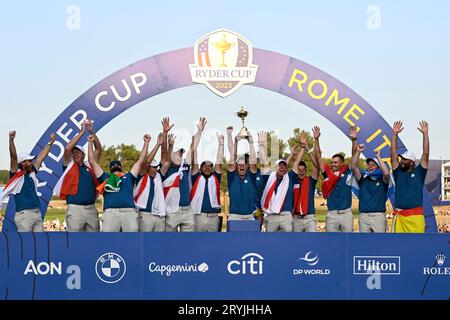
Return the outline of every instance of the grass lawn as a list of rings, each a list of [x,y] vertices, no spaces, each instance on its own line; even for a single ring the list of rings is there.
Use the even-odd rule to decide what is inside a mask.
[[[316,209],[316,218],[318,222],[325,222],[326,218],[327,209]],[[353,210],[353,218],[354,220],[358,218],[358,212],[357,210]]]
[[[64,209],[53,209],[49,208],[46,213],[45,220],[51,220],[58,219],[62,222],[65,218],[66,210]],[[0,212],[0,216],[3,216],[5,212],[5,210],[3,210]]]
[[[65,209],[48,209],[45,218],[45,220],[53,220],[57,219],[62,222],[65,219],[66,211]]]

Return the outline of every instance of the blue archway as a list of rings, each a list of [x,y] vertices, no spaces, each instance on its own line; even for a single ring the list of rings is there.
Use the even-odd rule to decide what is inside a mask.
[[[193,84],[188,65],[194,63],[193,48],[185,48],[164,53],[147,58],[130,65],[110,75],[85,92],[73,102],[57,117],[40,138],[31,153],[38,154],[46,144],[50,133],[57,132],[57,141],[38,175],[42,215],[45,215],[55,185],[62,173],[61,161],[64,147],[79,129],[79,124],[87,115],[96,122],[96,127],[98,131],[115,117],[140,102],[161,93]],[[317,68],[297,59],[277,53],[260,49],[253,49],[253,63],[259,66],[256,81],[251,85],[283,94],[298,101],[324,116],[345,134],[351,124],[360,127],[359,136],[367,145],[365,156],[372,157],[374,148],[380,148],[382,157],[389,162],[391,128],[384,118],[364,99],[343,83]],[[427,232],[436,232],[437,228],[433,210],[428,194],[424,188],[424,208]],[[13,220],[15,208],[11,200],[7,210],[3,231],[15,231]],[[399,152],[407,151],[405,145],[399,140]],[[86,137],[82,137],[81,144],[86,143]]]

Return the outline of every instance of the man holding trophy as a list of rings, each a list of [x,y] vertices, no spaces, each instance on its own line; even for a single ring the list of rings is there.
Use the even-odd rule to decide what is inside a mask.
[[[230,159],[228,165],[227,175],[229,196],[230,200],[230,207],[229,220],[254,220],[256,190],[257,168],[257,161],[253,138],[251,134],[244,125],[244,120],[248,113],[242,106],[241,110],[236,114],[241,118],[243,126],[233,142],[232,133],[233,127],[227,127],[228,145],[230,155]],[[249,145],[249,158],[244,155],[237,156],[238,142],[247,138]]]

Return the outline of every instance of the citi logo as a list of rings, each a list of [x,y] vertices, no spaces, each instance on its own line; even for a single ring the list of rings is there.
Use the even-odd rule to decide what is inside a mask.
[[[247,274],[254,275],[259,275],[263,274],[263,262],[264,258],[260,255],[256,253],[248,253],[238,260],[234,260],[229,262],[227,266],[228,272],[233,275],[237,275],[241,274],[243,275]]]
[[[353,261],[353,274],[356,275],[380,274],[383,275],[400,275],[400,256],[354,256]]]

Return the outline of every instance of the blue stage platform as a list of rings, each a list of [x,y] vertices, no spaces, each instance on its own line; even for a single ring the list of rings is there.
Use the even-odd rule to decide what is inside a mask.
[[[128,299],[213,300],[217,299],[250,300],[267,299],[271,300],[322,299],[450,299],[450,234],[393,234],[275,233],[243,232],[216,233],[15,233],[2,232],[0,236],[0,299]]]

